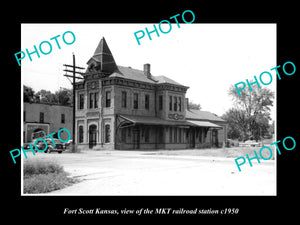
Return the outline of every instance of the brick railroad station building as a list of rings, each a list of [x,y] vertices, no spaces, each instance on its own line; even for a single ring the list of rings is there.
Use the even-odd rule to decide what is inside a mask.
[[[75,103],[76,111],[76,121],[75,138],[78,149],[119,149],[123,150],[130,149],[178,149],[195,148],[222,147],[226,141],[227,135],[227,123],[223,120],[210,112],[188,109],[187,99],[185,97],[188,87],[178,83],[170,78],[163,76],[155,76],[151,74],[150,64],[144,64],[143,70],[134,69],[130,67],[118,66],[104,38],[102,38],[93,55],[87,62],[88,66],[86,72],[83,74],[84,80],[76,83],[75,88],[76,99]]]

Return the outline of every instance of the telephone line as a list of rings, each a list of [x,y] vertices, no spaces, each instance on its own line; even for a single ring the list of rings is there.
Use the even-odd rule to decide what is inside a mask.
[[[76,66],[75,61],[75,56],[73,52],[73,65],[63,64],[64,67],[65,65],[65,69],[63,71],[67,72],[63,75],[68,78],[73,87],[73,118],[72,139],[72,152],[76,152],[75,141],[75,105],[75,79],[84,79],[83,77],[79,77],[75,75],[78,74],[82,76],[83,73],[81,72],[76,71],[76,69],[84,69],[86,68]],[[72,81],[72,83],[69,79],[70,76],[73,80]],[[67,68],[69,67],[73,69],[72,70],[68,70]],[[67,73],[70,72],[72,73],[72,75],[68,75]]]

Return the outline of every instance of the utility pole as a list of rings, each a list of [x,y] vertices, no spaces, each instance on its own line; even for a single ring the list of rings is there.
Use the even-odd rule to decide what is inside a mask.
[[[73,110],[72,133],[72,151],[73,153],[76,152],[76,147],[75,139],[76,141],[75,134],[75,98],[75,79],[84,79],[83,77],[79,77],[75,75],[77,74],[81,75],[84,73],[80,72],[77,72],[76,69],[84,69],[86,68],[78,67],[76,66],[75,61],[75,56],[73,52],[73,65],[62,64],[65,66],[64,72],[71,72],[72,74],[73,75],[68,75],[67,73],[63,76],[65,76],[69,79],[68,77],[71,77],[72,79],[72,81],[69,80],[71,83],[73,87]],[[72,70],[68,70],[67,67],[72,68]]]

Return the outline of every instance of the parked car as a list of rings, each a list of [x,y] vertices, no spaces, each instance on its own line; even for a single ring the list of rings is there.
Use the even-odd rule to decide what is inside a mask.
[[[239,143],[239,146],[246,147],[260,147],[261,145],[261,143],[256,142],[253,140],[248,140],[243,143]]]
[[[237,140],[227,139],[227,143],[226,147],[238,147],[239,146],[239,142]]]
[[[65,144],[65,147],[67,147],[71,145],[72,143],[72,139],[70,139],[70,140],[63,144]]]
[[[56,152],[61,153],[66,150],[66,146],[64,142],[63,144],[59,139],[53,138],[53,140],[55,143],[55,148],[51,138],[49,137],[48,137],[43,140],[46,140],[47,144],[47,149],[43,152],[47,153]],[[45,145],[44,141],[41,140],[36,143],[36,147],[41,150],[45,149]],[[34,139],[30,142],[33,147],[35,152],[37,152],[37,151],[34,146],[36,139]],[[28,143],[26,143],[23,145],[24,149],[29,149],[29,147],[30,147]]]

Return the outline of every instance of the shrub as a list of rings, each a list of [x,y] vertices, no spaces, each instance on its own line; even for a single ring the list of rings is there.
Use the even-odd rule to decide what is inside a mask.
[[[67,175],[64,171],[64,173],[56,173],[40,174],[36,174],[28,177],[24,179],[24,193],[41,193],[50,192],[56,190],[61,189],[75,182],[73,179],[67,177]]]
[[[38,160],[28,160],[24,165],[23,171],[24,175],[24,180],[23,185],[24,189],[24,193],[41,193],[50,192],[56,190],[61,189],[78,181],[68,177],[66,172],[63,169],[63,167],[55,162],[46,161]]]
[[[56,173],[60,173],[64,171],[62,166],[58,164],[55,162],[46,161],[36,160],[29,160],[24,163],[23,172],[25,177],[28,176],[30,176],[36,174],[41,174]]]

